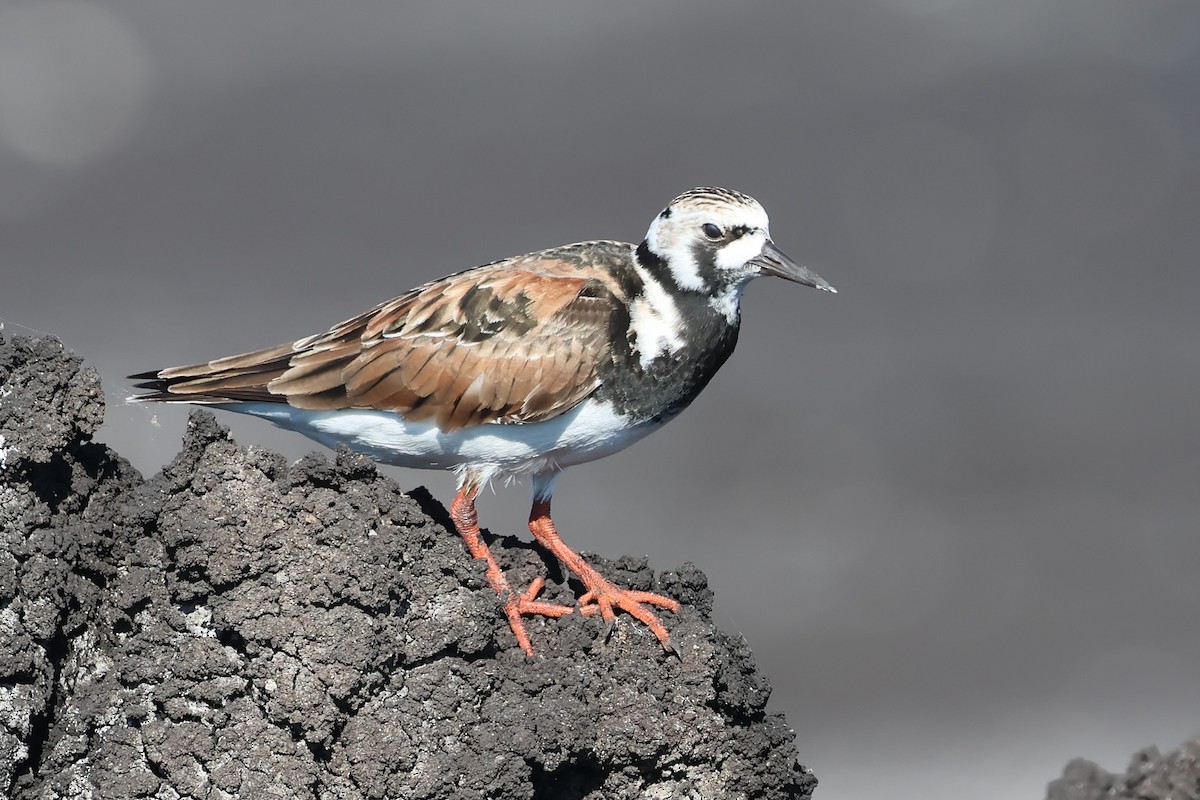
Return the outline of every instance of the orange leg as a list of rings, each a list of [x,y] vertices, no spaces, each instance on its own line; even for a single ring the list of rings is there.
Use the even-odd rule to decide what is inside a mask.
[[[600,613],[605,621],[611,624],[615,621],[614,608],[619,608],[645,624],[655,635],[666,650],[674,652],[668,640],[668,632],[652,611],[643,604],[657,606],[677,613],[681,605],[674,599],[649,592],[619,588],[605,578],[565,544],[558,534],[550,515],[550,500],[542,499],[534,502],[531,510],[529,527],[536,540],[558,558],[562,564],[583,582],[587,590],[580,600],[582,614],[589,615]]]
[[[450,516],[473,557],[484,560],[487,565],[486,575],[489,582],[499,595],[504,605],[505,612],[518,643],[528,656],[533,656],[534,652],[521,615],[539,615],[557,618],[572,612],[572,607],[535,600],[545,584],[541,577],[536,578],[525,592],[519,594],[512,589],[490,550],[482,539],[475,502],[479,489],[467,481],[454,498],[450,508]]]

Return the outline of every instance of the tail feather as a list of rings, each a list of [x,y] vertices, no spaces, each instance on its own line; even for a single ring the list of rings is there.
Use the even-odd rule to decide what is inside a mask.
[[[274,347],[242,354],[215,359],[211,361],[193,365],[172,367],[157,371],[157,376],[164,378],[200,378],[236,373],[250,373],[270,368],[277,365],[285,369],[295,352],[292,344],[285,344]]]
[[[286,403],[287,397],[270,392],[268,384],[288,369],[293,347],[289,344],[194,365],[173,367],[129,375],[130,379],[136,381],[135,387],[147,391],[129,398],[136,401],[207,403],[223,403],[247,401],[260,401]]]

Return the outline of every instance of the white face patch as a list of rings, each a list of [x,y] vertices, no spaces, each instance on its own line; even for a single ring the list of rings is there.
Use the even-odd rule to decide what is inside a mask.
[[[716,265],[719,269],[730,272],[736,272],[744,269],[747,262],[761,254],[763,246],[767,240],[768,236],[765,228],[749,232],[730,242],[719,249],[716,256]]]
[[[632,302],[630,308],[630,327],[635,336],[634,346],[638,353],[641,366],[646,370],[657,356],[676,352],[685,345],[681,334],[682,320],[676,304],[666,289],[640,266],[635,266],[643,282],[643,293]]]
[[[732,324],[738,319],[740,312],[740,303],[746,284],[760,273],[757,267],[747,266],[748,262],[761,254],[763,245],[768,240],[768,233],[763,229],[749,232],[724,246],[717,252],[716,263],[717,268],[732,278],[724,291],[712,297],[709,304]]]
[[[676,284],[682,288],[693,291],[700,291],[704,289],[704,283],[692,251],[695,237],[680,235],[679,225],[671,218],[664,219],[660,214],[652,223],[646,239],[651,250],[665,262]]]
[[[679,197],[652,222],[646,237],[647,247],[662,260],[675,284],[685,290],[697,292],[715,292],[721,287],[721,298],[714,298],[714,303],[731,319],[736,316],[736,305],[741,295],[740,289],[731,293],[722,289],[730,284],[743,283],[760,274],[756,267],[746,264],[759,255],[769,236],[769,220],[763,207],[751,198],[718,191],[709,194],[702,190],[695,190]],[[703,275],[696,253],[707,248],[715,248],[713,265],[721,275]],[[716,226],[715,237],[708,236],[710,226]],[[730,238],[731,232],[740,232],[735,238]],[[725,309],[732,302],[733,309]]]

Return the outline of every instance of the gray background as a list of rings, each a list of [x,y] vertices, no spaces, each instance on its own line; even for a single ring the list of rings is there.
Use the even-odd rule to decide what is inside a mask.
[[[692,559],[712,577],[720,623],[748,637],[827,799],[889,796],[1037,798],[1069,757],[1084,753],[1116,769],[1142,744],[1171,747],[1200,731],[1200,410],[1200,3],[1153,0],[888,0],[791,3],[460,3],[142,2],[0,4],[0,316],[8,334],[51,331],[101,369],[111,396],[103,438],[149,474],[176,451],[185,412],[124,406],[125,373],[244,351],[313,333],[419,282],[499,257],[584,238],[640,239],[652,216],[677,193],[696,184],[724,184],[756,195],[772,214],[774,239],[841,289],[837,297],[765,280],[749,288],[740,350],[692,409],[666,430],[622,455],[571,471],[560,484],[555,513],[569,543],[610,556],[648,553],[660,569]],[[504,534],[524,531],[526,489],[502,487],[482,504],[483,523]],[[313,446],[265,424],[225,415],[239,439],[300,456]],[[450,475],[398,472],[401,482],[450,498]]]

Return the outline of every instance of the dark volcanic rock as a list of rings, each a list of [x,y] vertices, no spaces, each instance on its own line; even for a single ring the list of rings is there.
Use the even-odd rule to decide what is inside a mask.
[[[191,415],[182,451],[160,474],[146,482],[114,453],[89,441],[104,411],[97,376],[51,339],[0,341],[0,523],[0,787],[13,797],[722,797],[809,797],[816,779],[797,763],[792,734],[782,717],[764,712],[770,687],[757,672],[745,642],[716,630],[710,621],[711,592],[694,566],[656,575],[642,560],[594,561],[626,584],[663,591],[684,601],[683,611],[667,619],[682,659],[667,656],[646,629],[628,621],[602,642],[600,621],[576,615],[529,624],[538,656],[528,660],[516,646],[482,570],[445,526],[445,511],[420,490],[406,496],[368,461],[343,451],[332,461],[314,454],[293,465],[262,449],[238,447],[208,412]],[[499,538],[491,547],[517,585],[548,572],[547,599],[572,604],[576,592],[538,550],[514,538]]]
[[[1200,800],[1200,737],[1185,744],[1178,750],[1163,756],[1156,747],[1151,747],[1135,754],[1125,775],[1112,774],[1092,762],[1082,759],[1072,760],[1065,769],[1063,776],[1049,784],[1047,795],[1049,800]]]
[[[0,789],[7,789],[15,778],[29,776],[31,768],[49,758],[57,740],[50,737],[52,724],[86,675],[103,635],[95,626],[102,609],[109,600],[108,588],[127,549],[134,522],[127,518],[126,500],[142,479],[124,460],[89,439],[103,419],[103,402],[98,375],[53,339],[0,339]]]

